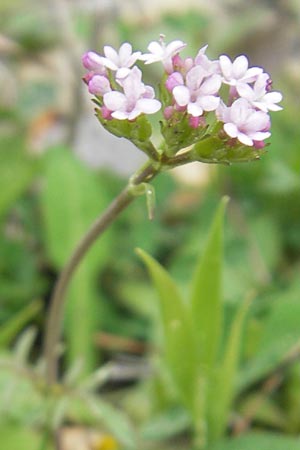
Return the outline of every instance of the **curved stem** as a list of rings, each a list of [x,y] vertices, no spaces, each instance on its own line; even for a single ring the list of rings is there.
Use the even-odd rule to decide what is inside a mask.
[[[130,182],[126,187],[112,202],[108,207],[95,221],[79,243],[61,273],[56,284],[50,301],[50,305],[45,333],[44,353],[46,368],[46,376],[48,384],[52,384],[57,381],[58,361],[58,345],[61,333],[63,310],[66,292],[75,271],[81,261],[89,249],[96,240],[109,226],[117,217],[133,200],[136,196],[132,190],[132,186],[137,185],[145,181],[149,181],[157,174],[158,170],[150,160],[131,178]]]

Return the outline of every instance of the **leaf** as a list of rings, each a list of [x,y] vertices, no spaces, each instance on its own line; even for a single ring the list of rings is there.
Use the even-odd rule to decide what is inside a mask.
[[[194,407],[194,397],[197,373],[197,363],[195,343],[191,320],[186,307],[179,293],[176,285],[170,276],[162,266],[149,255],[141,249],[136,249],[137,253],[145,263],[155,285],[158,295],[159,300],[161,321],[163,330],[166,359],[174,380],[187,407],[192,411]]]
[[[250,385],[260,380],[282,363],[285,357],[288,353],[296,344],[300,344],[300,311],[299,292],[293,287],[288,297],[280,299],[275,303],[270,314],[265,323],[255,357],[251,358],[243,368],[239,375],[239,390],[244,389]]]
[[[200,357],[201,363],[208,369],[212,367],[216,360],[219,345],[222,331],[222,306],[221,302],[223,250],[223,224],[225,208],[228,201],[228,197],[224,197],[219,206],[215,215],[203,253],[197,263],[191,286],[191,315],[194,322],[198,349],[200,353]]]
[[[222,436],[226,429],[229,418],[230,411],[235,393],[236,381],[240,352],[241,341],[245,317],[249,308],[250,300],[246,300],[240,307],[233,321],[225,347],[223,357],[220,365],[217,370],[216,380],[213,379],[210,387],[209,410],[209,435],[213,441]]]
[[[32,449],[37,449],[41,444],[42,440],[42,436],[27,427],[18,427],[14,425],[7,424],[7,425],[0,425],[1,442],[1,446],[8,450],[20,450],[21,448]],[[54,450],[54,445],[49,444],[43,447],[43,449],[48,450]]]
[[[37,164],[35,160],[26,154],[24,142],[18,137],[10,137],[8,138],[1,138],[0,143],[0,189],[1,193],[0,200],[0,217],[3,216],[20,195],[26,190],[31,182],[36,171]]]
[[[190,427],[191,423],[190,417],[185,410],[177,408],[173,408],[166,411],[156,416],[144,425],[141,431],[142,437],[146,440],[160,440],[169,439],[177,434],[183,433],[185,431]]]
[[[20,311],[13,316],[9,321],[2,325],[0,332],[0,347],[4,347],[9,345],[10,343],[22,329],[24,325],[37,315],[42,309],[43,305],[41,300],[36,300],[26,306]]]
[[[122,445],[122,449],[137,449],[136,444],[136,438],[134,429],[131,426],[125,414],[124,414],[117,409],[112,406],[108,403],[93,397],[85,397],[85,401],[88,406],[94,417],[101,421],[115,437],[119,440]]]
[[[300,450],[300,439],[296,438],[288,437],[280,434],[270,433],[251,433],[251,434],[243,436],[233,439],[228,439],[211,446],[210,450],[255,450],[253,449],[262,450]]]
[[[45,161],[45,188],[42,195],[42,210],[44,218],[44,227],[46,248],[49,257],[57,269],[61,269],[82,237],[95,219],[101,212],[108,202],[105,186],[99,183],[95,175],[66,149],[62,148],[57,148],[49,151]],[[96,367],[96,350],[93,344],[93,335],[98,328],[101,315],[101,305],[96,293],[96,277],[98,272],[104,264],[109,253],[110,235],[106,233],[99,242],[95,243],[83,260],[73,278],[68,297],[66,320],[66,330],[68,342],[68,355],[71,362],[79,358],[84,359],[86,372]]]

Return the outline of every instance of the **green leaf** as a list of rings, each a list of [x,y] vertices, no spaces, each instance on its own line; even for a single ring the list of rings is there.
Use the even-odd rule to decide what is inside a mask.
[[[187,407],[192,411],[194,407],[194,395],[196,386],[197,368],[197,363],[195,343],[191,320],[186,307],[176,285],[170,276],[162,266],[149,255],[141,249],[137,249],[137,253],[145,263],[154,283],[158,293],[161,319],[163,330],[166,360],[175,382]]]
[[[229,198],[224,197],[219,206],[215,215],[204,250],[196,266],[191,288],[191,315],[194,322],[198,349],[200,353],[200,361],[207,369],[211,368],[215,363],[219,346],[222,330],[222,280],[223,246],[223,224],[225,208]]]
[[[45,161],[45,188],[43,192],[41,205],[44,218],[44,227],[46,248],[48,256],[57,269],[61,269],[88,228],[108,203],[105,185],[98,182],[96,175],[76,159],[71,152],[63,148],[57,148],[49,151]],[[78,358],[82,358],[85,362],[85,368],[87,373],[96,366],[96,351],[93,338],[94,334],[98,328],[101,315],[101,304],[96,292],[96,279],[98,272],[104,264],[109,253],[110,234],[106,233],[99,242],[95,243],[82,262],[74,276],[69,292],[67,305],[66,328],[68,343],[67,347],[69,359],[73,362]]]
[[[236,381],[240,352],[241,339],[242,335],[245,318],[250,304],[250,300],[246,300],[240,307],[237,313],[230,328],[230,332],[226,343],[221,363],[217,370],[216,379],[213,379],[210,387],[210,397],[208,402],[209,408],[209,433],[211,440],[215,440],[221,436],[225,432],[228,421],[231,408],[235,393]]]
[[[254,433],[248,435],[233,439],[228,439],[218,443],[210,448],[210,450],[255,450],[253,449],[262,450],[300,450],[300,439],[296,438],[288,437],[280,434],[270,433]]]
[[[31,449],[33,450],[38,449],[41,444],[43,436],[32,430],[28,429],[28,427],[24,428],[13,425],[7,424],[9,425],[0,425],[1,443],[2,447],[8,450],[19,450],[22,448]],[[54,450],[54,445],[49,444],[43,447],[44,450]]]
[[[287,299],[283,297],[275,303],[269,316],[265,323],[255,357],[251,358],[241,371],[239,377],[239,389],[244,389],[251,384],[256,382],[264,377],[282,363],[289,352],[296,345],[300,343],[300,312],[299,291],[293,288]]]
[[[26,154],[25,146],[23,140],[18,137],[10,137],[0,139],[0,189],[1,193],[0,200],[0,217],[3,216],[16,200],[28,187],[31,182],[36,171],[37,163],[33,158]]]
[[[117,409],[112,406],[108,403],[93,397],[85,397],[85,401],[87,405],[92,413],[94,417],[101,421],[108,430],[119,440],[122,445],[122,448],[126,449],[131,450],[137,449],[136,442],[136,437],[135,432],[128,420],[126,415],[121,412]]]
[[[27,323],[39,313],[42,309],[43,305],[41,300],[36,300],[26,306],[20,311],[14,315],[11,319],[2,326],[0,332],[0,347],[4,347],[8,345],[16,336],[22,329],[26,323]]]

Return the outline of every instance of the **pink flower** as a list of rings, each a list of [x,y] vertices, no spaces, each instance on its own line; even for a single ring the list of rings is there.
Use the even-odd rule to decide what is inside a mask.
[[[256,67],[248,68],[248,61],[247,57],[243,55],[239,56],[232,62],[229,57],[225,55],[221,55],[219,59],[221,73],[223,77],[223,82],[232,86],[239,86],[248,83],[254,82],[257,78],[263,71],[263,68]]]
[[[239,98],[233,103],[231,107],[228,107],[222,103],[221,104],[217,111],[217,116],[220,121],[224,122],[224,131],[232,138],[237,138],[243,145],[252,146],[257,142],[263,141],[271,135],[270,131],[266,131],[270,129],[270,119],[268,114],[262,111],[257,111],[253,109],[247,100],[243,98]]]
[[[216,110],[220,102],[220,98],[215,96],[219,91],[221,84],[221,77],[215,74],[206,78],[206,72],[199,66],[194,66],[187,74],[185,84],[184,83],[183,77],[180,85],[174,87],[173,91],[173,95],[176,102],[180,107],[187,107],[187,112],[194,117],[198,117],[202,115],[204,111],[211,111]]]
[[[121,45],[121,46],[118,52],[110,46],[104,46],[104,51],[105,57],[102,58],[103,64],[109,69],[117,72],[116,75],[117,78],[122,78],[126,77],[129,73],[131,68],[139,58],[141,54],[140,50],[132,53],[132,45],[126,42]]]
[[[139,59],[144,61],[146,65],[149,64],[160,61],[162,62],[167,73],[171,73],[173,70],[173,66],[172,57],[176,54],[180,52],[186,45],[185,43],[180,40],[173,41],[166,45],[164,42],[164,35],[160,35],[160,43],[156,41],[152,41],[147,47],[150,52],[141,56]]]
[[[237,86],[237,90],[240,96],[248,100],[254,107],[259,109],[265,112],[272,111],[278,111],[283,109],[278,104],[282,99],[282,94],[279,92],[270,92],[268,91],[270,83],[270,78],[268,74],[264,73],[259,75],[257,79],[252,87],[246,84],[244,84]]]
[[[111,91],[104,94],[103,98],[104,104],[109,111],[111,111],[111,116],[116,119],[123,120],[127,119],[132,121],[142,113],[149,114],[155,113],[160,109],[161,104],[158,100],[154,99],[154,92],[153,88],[149,86],[145,86],[143,82],[141,81],[142,75],[141,71],[136,67],[134,67],[126,78],[118,81],[123,89],[124,93],[117,91]]]

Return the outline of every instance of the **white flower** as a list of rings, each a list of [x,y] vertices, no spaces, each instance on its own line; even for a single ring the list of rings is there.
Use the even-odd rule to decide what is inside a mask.
[[[107,68],[117,72],[116,75],[117,78],[122,78],[126,77],[129,73],[131,68],[139,58],[141,54],[139,51],[132,53],[132,45],[126,42],[121,45],[121,46],[118,52],[110,46],[104,46],[104,51],[105,57],[102,58],[103,63]]]
[[[164,42],[164,35],[161,35],[160,42],[152,41],[148,46],[149,53],[142,55],[139,59],[144,61],[146,65],[149,64],[160,61],[162,62],[167,73],[172,73],[173,69],[172,57],[176,54],[180,52],[187,44],[180,40],[173,41],[166,45]]]
[[[232,62],[229,57],[225,55],[220,55],[219,60],[220,66],[223,77],[223,82],[232,86],[239,86],[243,84],[254,82],[257,78],[263,71],[263,69],[258,67],[254,67],[248,68],[249,63],[247,57],[243,55],[239,56]]]
[[[220,64],[219,60],[211,60],[207,57],[205,53],[208,47],[208,45],[206,45],[200,49],[195,59],[195,63],[196,65],[200,65],[205,71],[207,75],[216,74],[220,74]]]
[[[111,112],[111,117],[121,120],[133,120],[141,114],[143,113],[150,114],[156,113],[160,108],[161,104],[158,100],[154,99],[154,89],[150,86],[146,86],[141,82],[142,75],[141,71],[136,67],[134,67],[126,78],[118,81],[121,86],[122,86],[124,93],[117,91],[106,92],[103,97],[103,101],[106,108]]]
[[[218,119],[225,123],[224,126],[224,130],[229,137],[236,138],[243,144],[249,146],[253,146],[255,141],[262,141],[270,137],[271,133],[268,131],[270,127],[270,119],[268,114],[262,111],[257,111],[253,109],[247,100],[243,98],[239,98],[233,103],[231,107],[228,107],[222,103],[216,112]]]
[[[282,94],[279,92],[267,92],[268,81],[270,78],[268,74],[264,73],[259,75],[257,79],[252,87],[246,84],[244,84],[237,86],[237,90],[239,95],[244,98],[248,100],[253,106],[265,112],[272,111],[278,111],[283,109],[278,104],[282,99]]]
[[[215,74],[206,78],[206,72],[199,66],[194,66],[187,74],[185,84],[183,78],[182,79],[181,85],[175,86],[172,92],[176,102],[181,107],[187,107],[187,112],[194,117],[198,117],[202,115],[204,111],[211,111],[216,110],[220,102],[220,98],[215,96],[218,92],[221,85],[221,77]]]

